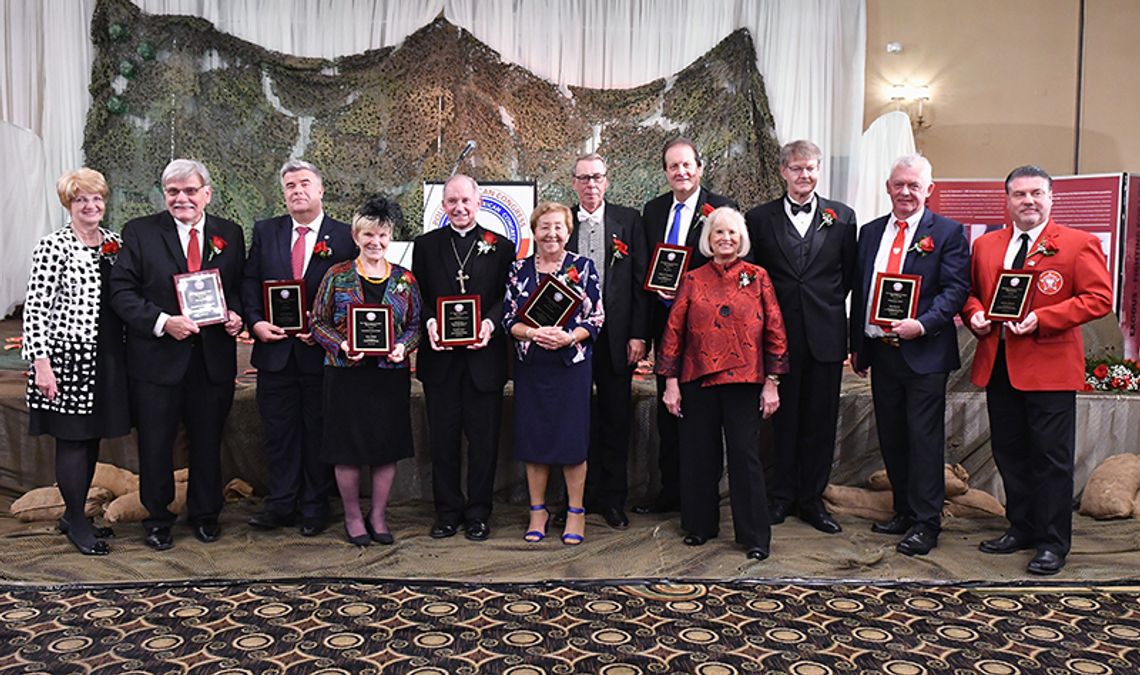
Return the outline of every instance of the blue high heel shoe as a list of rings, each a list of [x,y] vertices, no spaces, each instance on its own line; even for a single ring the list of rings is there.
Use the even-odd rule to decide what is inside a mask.
[[[575,546],[581,544],[584,540],[584,535],[582,534],[564,532],[561,538],[564,545],[570,545]],[[567,514],[580,515],[585,515],[585,509],[581,507],[575,507],[567,506]]]
[[[536,543],[541,541],[545,538],[550,522],[550,514],[547,512],[547,517],[542,530],[529,530],[524,535],[524,540],[531,543]],[[529,506],[531,511],[545,511],[547,510],[545,504],[539,504]]]

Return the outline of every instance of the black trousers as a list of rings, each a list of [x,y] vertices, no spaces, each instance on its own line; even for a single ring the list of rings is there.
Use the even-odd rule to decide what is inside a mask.
[[[624,508],[628,493],[628,461],[632,411],[631,383],[633,366],[620,373],[614,373],[611,349],[604,329],[594,344],[592,362],[595,393],[591,414],[591,434],[588,455],[588,468],[585,491],[585,501],[590,511],[599,511],[608,508]]]
[[[200,345],[193,348],[188,368],[181,382],[167,386],[132,378],[130,392],[138,434],[141,503],[149,512],[143,523],[146,528],[171,526],[176,516],[166,508],[175,498],[173,448],[180,422],[185,425],[189,440],[189,480],[187,500],[187,517],[192,524],[216,521],[223,504],[220,452],[224,426],[233,401],[235,382],[213,383],[208,379]]]
[[[800,341],[802,349],[790,350],[790,371],[780,377],[780,407],[772,418],[775,443],[773,481],[768,488],[772,504],[788,504],[809,512],[823,507],[822,494],[828,484],[834,456],[843,363],[821,362],[814,359],[807,349],[806,341]]]
[[[429,422],[428,433],[431,453],[433,495],[437,517],[440,522],[455,524],[474,519],[487,520],[491,512],[501,424],[502,390],[484,392],[476,389],[465,364],[451,370],[443,383],[424,384],[426,408]],[[463,466],[461,444],[463,436],[467,441],[467,494],[465,499],[461,484]]]
[[[284,369],[274,372],[259,370],[257,376],[257,402],[263,425],[264,450],[268,469],[268,494],[265,500],[265,510],[281,516],[289,516],[297,512],[306,520],[325,520],[328,515],[328,498],[333,486],[332,466],[321,459],[323,420],[322,375],[302,373],[297,367],[295,358],[291,355]]]
[[[665,377],[657,375],[656,379],[657,391],[656,422],[659,439],[658,463],[661,479],[661,488],[658,499],[668,504],[675,505],[680,504],[680,465],[679,450],[680,444],[678,419],[668,412],[664,405],[662,398],[665,390]]]
[[[903,359],[900,348],[874,341],[871,374],[872,395],[880,446],[892,488],[895,513],[935,533],[940,532],[941,514],[945,499],[944,459],[945,455],[945,394],[948,373],[919,374],[914,372]]]
[[[680,422],[680,468],[685,478],[680,487],[682,528],[691,534],[709,538],[717,535],[719,530],[720,501],[719,486],[726,449],[731,509],[736,542],[746,547],[769,550],[771,535],[763,469],[758,444],[761,416],[759,409],[761,384],[731,384],[703,387],[697,382],[681,384],[681,408],[683,416]]]
[[[1012,531],[1016,536],[1034,541],[1039,549],[1049,549],[1066,556],[1071,546],[1076,416],[1074,391],[1019,391],[1010,384],[1005,356],[1005,347],[1003,341],[999,347],[990,381],[986,389],[993,455],[1004,484],[1006,495],[1006,513]]]

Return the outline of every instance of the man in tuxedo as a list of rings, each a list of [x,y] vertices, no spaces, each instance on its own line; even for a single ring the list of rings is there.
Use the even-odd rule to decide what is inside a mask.
[[[834,452],[843,364],[848,355],[846,299],[855,280],[856,214],[846,205],[816,195],[822,152],[814,143],[801,139],[782,146],[780,154],[780,172],[786,183],[785,195],[748,211],[746,220],[752,245],[752,260],[768,272],[775,289],[788,334],[790,371],[779,379],[781,405],[773,418],[775,441],[774,479],[769,484],[771,523],[780,524],[793,512],[817,529],[833,535],[842,529],[825,507],[821,496],[828,483]]]
[[[1060,225],[1051,219],[1052,178],[1037,166],[1024,166],[1014,169],[1006,179],[1007,210],[1013,226],[989,233],[975,241],[971,270],[972,287],[961,317],[979,340],[971,374],[973,383],[986,389],[992,451],[1004,484],[1009,528],[1001,537],[980,542],[982,553],[1007,554],[1026,549],[1037,550],[1026,571],[1047,576],[1061,571],[1070,549],[1076,424],[1075,393],[1085,385],[1085,360],[1080,325],[1109,313],[1112,307],[1111,283],[1100,241],[1091,234]],[[993,323],[986,315],[1003,269],[1035,271],[1035,291],[1024,319]]]
[[[896,549],[906,555],[924,555],[937,545],[945,496],[944,469],[945,435],[945,390],[949,372],[960,367],[954,318],[963,306],[968,290],[969,252],[961,224],[924,208],[933,187],[931,164],[922,155],[908,155],[896,160],[886,186],[892,202],[892,213],[864,225],[858,241],[856,285],[853,291],[850,331],[852,368],[862,376],[871,371],[872,396],[880,445],[892,489],[895,515],[890,521],[873,525],[874,533],[905,534]],[[919,276],[917,308],[913,317],[890,320],[872,315],[878,295],[875,281],[878,274]]]
[[[467,539],[481,542],[489,537],[495,471],[499,441],[503,390],[507,377],[507,341],[501,325],[507,276],[516,255],[512,242],[487,230],[475,223],[481,200],[477,183],[470,177],[459,173],[444,183],[443,206],[449,225],[416,237],[412,268],[422,293],[424,329],[431,348],[418,350],[417,376],[423,383],[428,417],[436,520],[430,533],[435,539],[453,536],[463,524]],[[480,298],[482,318],[478,343],[464,347],[449,348],[440,344],[436,301],[443,296],[476,295]],[[465,434],[468,444],[466,499],[461,486],[461,439]]]
[[[324,274],[335,263],[355,257],[357,250],[348,225],[323,213],[323,184],[320,172],[311,163],[296,159],[288,161],[279,171],[288,214],[255,223],[242,288],[242,301],[255,340],[251,362],[257,369],[257,403],[261,415],[269,484],[263,510],[249,518],[251,527],[268,530],[295,525],[299,517],[301,535],[313,536],[325,530],[328,518],[327,496],[332,488],[332,469],[321,459],[322,419],[322,380],[324,352],[312,338],[308,324],[299,332],[291,334],[269,320],[263,297],[263,281],[301,280],[303,284],[306,314],[310,308]]]
[[[592,415],[585,502],[588,511],[599,512],[611,527],[624,530],[630,524],[624,510],[628,489],[628,450],[632,412],[631,383],[634,369],[646,352],[649,297],[642,288],[647,259],[640,215],[637,210],[605,201],[608,179],[606,161],[595,153],[577,158],[572,173],[573,186],[580,203],[572,209],[573,228],[565,248],[593,259],[598,270],[607,315],[605,324],[594,343],[593,375],[596,391]]]
[[[213,195],[207,167],[194,160],[176,159],[168,164],[161,177],[168,211],[128,221],[123,230],[123,245],[110,279],[113,309],[127,325],[127,361],[132,410],[138,434],[141,502],[147,511],[145,544],[158,551],[173,547],[171,528],[176,516],[166,508],[175,499],[173,448],[180,422],[184,425],[189,439],[188,521],[197,539],[208,544],[220,536],[218,517],[223,503],[220,454],[223,429],[233,399],[236,370],[236,336],[242,328],[240,287],[245,256],[244,232],[236,223],[204,213]],[[218,271],[227,310],[216,323],[201,325],[182,312],[173,276],[201,270]]]
[[[737,207],[736,203],[727,197],[713,193],[701,186],[703,164],[695,144],[687,138],[679,137],[666,143],[662,152],[663,167],[670,190],[645,204],[642,213],[647,254],[651,255],[659,243],[689,246],[692,250],[688,269],[696,269],[708,261],[698,250],[698,243],[707,211],[723,206]],[[655,499],[634,508],[635,513],[663,513],[680,511],[678,420],[668,412],[659,395],[656,414],[659,437],[659,453],[658,460],[662,483],[661,490]],[[659,297],[650,300],[650,333],[655,345],[659,345],[673,297],[659,292]],[[657,376],[657,392],[664,393],[665,377]]]

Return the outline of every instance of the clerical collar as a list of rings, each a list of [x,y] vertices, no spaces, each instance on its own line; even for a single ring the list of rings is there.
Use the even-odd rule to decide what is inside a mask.
[[[450,224],[450,228],[453,234],[461,238],[465,238],[469,234],[475,230],[477,224],[473,223],[473,224],[464,230],[460,230],[453,225],[455,224]]]

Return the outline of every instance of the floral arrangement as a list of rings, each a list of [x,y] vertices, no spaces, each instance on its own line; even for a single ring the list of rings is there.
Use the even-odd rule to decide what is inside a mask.
[[[1131,359],[1121,359],[1113,357],[1086,358],[1086,368],[1085,391],[1134,392],[1140,391],[1140,363]]]

